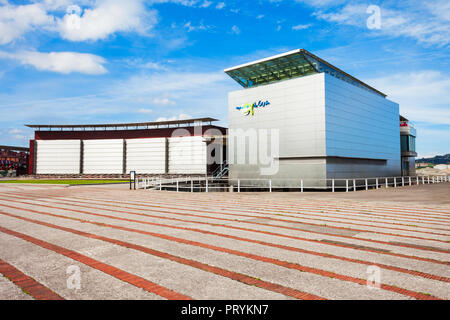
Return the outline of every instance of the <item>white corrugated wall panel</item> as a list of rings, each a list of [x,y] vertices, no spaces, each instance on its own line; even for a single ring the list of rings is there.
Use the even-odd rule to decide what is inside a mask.
[[[135,171],[139,174],[165,174],[166,164],[166,138],[150,138],[148,139],[132,139],[126,140],[126,146],[127,158],[126,163],[126,172]]]
[[[83,173],[88,174],[123,174],[123,139],[115,139],[113,140],[83,140],[84,147],[83,164]]]
[[[195,136],[193,137],[181,137],[169,138],[169,174],[207,174],[207,148],[202,136]]]
[[[80,150],[81,140],[37,140],[36,170],[36,174],[80,174]]]

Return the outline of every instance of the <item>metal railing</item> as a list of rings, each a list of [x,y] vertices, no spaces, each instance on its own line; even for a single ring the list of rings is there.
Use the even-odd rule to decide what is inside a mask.
[[[229,167],[227,161],[226,161],[221,164],[220,165],[211,175],[212,177],[217,178],[222,178],[228,174]]]
[[[386,188],[393,188],[409,186],[450,182],[450,176],[409,176],[405,177],[388,177],[366,178],[342,179],[235,179],[208,177],[193,177],[164,179],[160,178],[137,178],[136,183],[137,189],[146,189],[161,190],[181,192],[239,192],[258,191],[263,192],[286,191],[292,191],[303,192],[311,190],[316,190],[336,192],[354,192],[360,190],[364,190]]]

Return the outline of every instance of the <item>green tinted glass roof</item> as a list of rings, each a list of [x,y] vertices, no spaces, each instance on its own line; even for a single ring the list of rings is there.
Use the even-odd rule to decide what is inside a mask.
[[[238,66],[224,70],[227,74],[245,88],[249,88],[281,81],[310,75],[318,73],[327,73],[335,77],[359,87],[377,94],[386,98],[386,95],[321,59],[309,52],[303,49],[299,49],[293,51]]]

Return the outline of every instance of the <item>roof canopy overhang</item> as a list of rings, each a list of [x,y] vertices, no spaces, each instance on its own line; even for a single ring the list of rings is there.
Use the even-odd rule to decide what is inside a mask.
[[[245,88],[249,88],[281,81],[310,75],[320,73],[327,73],[342,80],[386,98],[385,94],[366,84],[316,56],[304,49],[298,49],[289,52],[234,67],[225,70],[223,71]]]
[[[181,120],[167,121],[151,122],[135,123],[113,124],[97,124],[75,125],[26,125],[27,127],[39,130],[46,129],[50,130],[54,129],[65,130],[85,129],[94,130],[100,129],[107,130],[126,130],[149,129],[157,129],[162,128],[199,126],[205,125],[205,124],[209,125],[219,120],[212,118],[197,118],[195,119]]]
[[[25,152],[29,152],[29,148],[24,147],[8,146],[0,145],[0,150],[6,151],[10,151]]]

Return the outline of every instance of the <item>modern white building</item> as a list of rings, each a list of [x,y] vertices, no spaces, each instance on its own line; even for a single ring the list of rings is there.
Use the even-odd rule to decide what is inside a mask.
[[[266,179],[277,180],[277,185],[285,185],[298,184],[298,179],[315,179],[308,182],[313,186],[319,186],[325,183],[323,179],[344,179],[378,177],[392,177],[401,175],[401,159],[399,115],[399,105],[387,99],[386,95],[303,49],[299,49],[279,55],[227,69],[226,73],[241,85],[243,89],[229,93],[228,109],[229,115],[228,153],[230,170],[229,174],[232,181],[239,179]],[[267,184],[267,180],[261,180],[260,184]],[[271,161],[269,165],[267,154]]]

